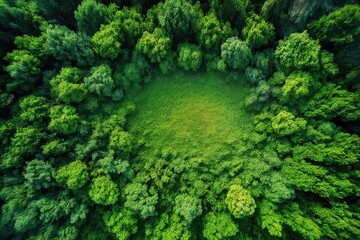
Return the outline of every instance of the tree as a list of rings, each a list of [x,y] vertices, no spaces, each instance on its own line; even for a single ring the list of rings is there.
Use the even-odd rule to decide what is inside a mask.
[[[116,128],[110,133],[109,142],[109,147],[117,152],[123,156],[129,156],[130,153],[134,150],[135,144],[135,140],[133,136],[129,133],[122,130],[118,128]]]
[[[40,190],[42,188],[47,188],[51,186],[52,176],[54,172],[54,168],[48,163],[44,161],[35,159],[27,163],[26,168],[24,174],[24,176],[26,180],[32,188],[36,190]]]
[[[282,235],[283,229],[282,224],[283,226],[283,220],[277,205],[269,201],[265,200],[263,200],[259,205],[261,225],[262,229],[267,229],[271,236],[281,237]]]
[[[2,156],[2,162],[1,166],[4,168],[9,168],[18,167],[25,159],[25,157],[29,157],[37,152],[37,148],[39,144],[41,139],[43,138],[43,134],[37,128],[33,127],[26,127],[24,128],[18,128],[14,136],[12,137],[10,145],[7,152]]]
[[[72,162],[71,163],[60,168],[57,172],[55,178],[57,182],[62,183],[66,183],[67,187],[72,190],[76,190],[81,188],[86,184],[89,179],[88,169],[87,168],[86,164],[78,160]]]
[[[45,53],[52,56],[59,61],[64,62],[70,61],[71,62],[75,62],[82,67],[87,66],[91,66],[94,61],[94,54],[91,42],[91,38],[81,33],[76,34],[76,33],[64,26],[52,25],[46,28],[46,32]]]
[[[268,187],[264,190],[264,194],[265,198],[275,203],[281,203],[285,201],[286,200],[291,199],[295,197],[295,193],[291,186],[288,184],[286,178],[284,178],[281,174],[281,173],[274,171],[274,172],[269,175],[271,176],[267,176],[263,179],[267,182]]]
[[[319,166],[311,162],[308,162],[303,159],[295,158],[297,159],[288,158],[284,160],[283,166],[281,170],[282,176],[287,179],[287,181],[294,189],[312,193],[318,195],[323,198],[328,199],[343,198],[348,196],[352,194],[356,187],[348,178],[348,174],[340,172],[337,175],[337,171],[331,170],[331,168],[325,166]]]
[[[347,5],[335,11],[323,16],[318,20],[310,23],[308,26],[309,32],[315,39],[319,39],[322,43],[327,44],[334,44],[335,46],[339,46],[353,42],[360,33],[360,5]]]
[[[131,62],[124,65],[118,66],[118,67],[115,71],[114,75],[114,79],[117,85],[119,85],[124,88],[127,89],[132,86],[140,86],[138,85],[145,81],[144,80],[145,75],[149,72],[150,68],[150,65],[146,59],[139,52],[135,51],[133,51],[132,55]]]
[[[178,62],[179,66],[186,70],[187,71],[191,70],[195,71],[199,69],[201,65],[202,61],[202,55],[201,50],[198,46],[190,44],[182,44],[178,46],[179,55]]]
[[[32,95],[30,95],[20,100],[19,104],[21,111],[20,118],[24,121],[32,122],[35,121],[40,121],[44,119],[44,118],[48,116],[48,105],[47,100],[46,98]]]
[[[138,220],[137,219],[134,215],[132,211],[126,208],[122,207],[114,206],[111,211],[108,211],[104,213],[103,219],[107,229],[109,232],[115,234],[116,238],[120,240],[125,240],[129,239],[131,235],[136,233],[138,229],[137,224]]]
[[[345,121],[352,121],[358,119],[360,115],[360,101],[359,94],[347,91],[332,83],[325,83],[307,104],[304,111],[306,117],[315,118],[332,119],[338,117]]]
[[[291,102],[297,101],[300,99],[309,95],[312,88],[314,88],[314,81],[312,77],[309,73],[305,72],[294,72],[289,75],[281,89],[282,90],[282,94],[280,99],[284,102],[290,103]]]
[[[77,68],[66,67],[61,69],[59,74],[49,81],[52,88],[52,92],[61,100],[66,103],[77,103],[83,101],[87,93],[87,91],[83,82],[83,71]]]
[[[313,218],[307,217],[303,211],[302,211],[297,203],[290,203],[282,209],[284,210],[282,216],[283,216],[283,220],[286,225],[290,226],[293,231],[298,232],[306,239],[320,239],[323,235],[322,231],[321,230],[318,225],[314,222]]]
[[[54,156],[62,154],[66,152],[67,150],[67,144],[62,141],[58,140],[48,141],[45,145],[42,146],[43,150],[43,154],[46,156]]]
[[[31,87],[33,83],[37,80],[37,76],[42,71],[40,70],[41,64],[40,59],[32,54],[26,50],[15,50],[10,53],[9,52],[5,58],[10,64],[4,68],[12,78],[12,82],[8,83],[8,88],[10,85],[10,89],[20,87],[26,89],[30,86]]]
[[[110,153],[110,154],[99,160],[98,159],[98,163],[104,171],[104,172],[108,174],[111,173],[120,174],[125,172],[128,170],[129,170],[130,165],[128,161],[125,161],[119,158],[115,159],[113,155],[115,153]]]
[[[330,136],[331,141],[320,141],[317,143],[307,142],[302,145],[298,145],[293,148],[293,158],[300,160],[305,160],[334,165],[345,165],[356,164],[360,156],[360,152],[357,147],[360,143],[360,139],[357,135],[341,132],[339,132]]]
[[[174,213],[178,214],[184,217],[185,221],[189,224],[198,216],[202,215],[202,211],[201,200],[195,197],[188,194],[179,194],[179,195],[175,197]]]
[[[278,69],[289,73],[295,70],[304,71],[317,72],[320,68],[320,49],[321,47],[318,40],[311,39],[306,31],[300,33],[293,33],[284,39],[279,41],[279,45],[277,47],[275,51],[276,65]]]
[[[273,129],[278,135],[282,136],[286,136],[303,131],[305,129],[307,122],[305,119],[301,118],[297,118],[291,113],[287,111],[283,110],[276,115],[276,116],[272,118],[272,122],[271,125]]]
[[[156,211],[155,206],[158,200],[158,197],[156,191],[155,193],[153,188],[148,193],[147,185],[135,182],[134,183],[128,184],[125,188],[126,201],[124,205],[126,207],[132,210],[136,213],[137,213],[144,219],[155,215]]]
[[[193,24],[196,20],[195,17],[196,15],[194,7],[192,6],[190,2],[183,0],[166,0],[163,9],[163,13],[159,17],[161,27],[164,28],[167,33],[174,36],[176,39],[180,38],[184,38],[184,36],[188,35],[192,28]]]
[[[242,32],[245,41],[250,47],[255,49],[260,47],[265,46],[274,40],[275,33],[274,28],[274,27],[271,23],[267,23],[264,19],[255,14],[252,15],[246,19],[246,25]]]
[[[95,93],[101,96],[111,96],[112,91],[115,87],[114,82],[112,78],[112,69],[107,65],[104,64],[91,68],[89,76],[84,78],[84,82],[86,86],[90,92]]]
[[[159,28],[155,28],[154,32],[152,33],[145,31],[142,36],[139,40],[136,46],[136,49],[141,53],[148,57],[151,61],[152,62],[159,62],[170,52],[171,48],[171,39],[167,36],[163,30]]]
[[[91,185],[89,193],[90,198],[96,203],[98,204],[107,205],[111,205],[115,203],[118,199],[119,195],[119,190],[116,184],[112,181],[110,176],[108,175],[104,175],[106,176],[100,176],[94,179]]]
[[[179,216],[176,214],[169,215],[168,213],[163,213],[157,221],[147,225],[145,231],[145,235],[151,239],[164,239],[168,240],[173,239],[180,240],[191,239],[194,237],[192,232],[189,228],[187,223]]]
[[[250,63],[251,57],[251,52],[249,48],[246,43],[240,40],[236,37],[231,37],[226,40],[221,46],[221,56],[224,61],[230,68],[234,70],[241,69],[245,69],[246,66]]]
[[[97,1],[95,0],[86,0],[81,2],[76,11],[74,12],[76,21],[77,21],[77,27],[78,31],[86,33],[88,36],[92,36],[99,28],[101,24],[105,22],[105,18],[107,17],[107,9],[105,5],[101,3],[97,3]]]
[[[213,11],[215,11],[218,17],[225,22],[225,21],[229,21],[232,25],[235,28],[242,29],[246,18],[251,6],[251,1],[247,0],[210,0],[210,6]]]
[[[65,105],[58,105],[50,108],[50,116],[51,120],[48,126],[49,130],[54,132],[67,135],[76,132],[77,128],[78,128],[79,118],[74,107]]]
[[[92,38],[92,42],[94,46],[94,50],[96,54],[97,54],[103,58],[108,58],[112,60],[116,58],[119,54],[121,49],[121,43],[123,40],[123,36],[120,31],[120,23],[116,21],[114,21],[110,23],[105,25],[101,25],[100,30],[95,33]]]
[[[201,18],[199,22],[197,24],[198,40],[201,46],[207,49],[211,49],[212,48],[217,49],[219,46],[219,44],[231,35],[231,28],[229,24],[228,23],[224,24],[220,23],[220,22],[217,18],[214,12],[210,12],[209,14]]]
[[[248,191],[241,186],[239,185],[235,184],[230,186],[229,190],[226,196],[225,202],[231,214],[236,218],[241,218],[250,216],[254,214],[256,207],[256,205],[255,201],[252,197]]]
[[[360,221],[354,217],[356,213],[352,210],[350,206],[342,202],[332,202],[330,207],[323,206],[319,203],[310,203],[308,207],[312,214],[315,215],[314,220],[321,228],[324,235],[330,238],[335,239],[343,238],[344,239],[349,239],[356,238],[360,233],[359,227],[357,227],[360,223]]]
[[[223,212],[217,213],[211,212],[210,212],[205,215],[204,224],[203,236],[207,239],[210,240],[223,240],[230,239],[236,235],[239,230],[237,225],[234,222],[230,214]]]
[[[125,40],[124,44],[129,47],[134,47],[137,42],[143,31],[143,19],[140,13],[134,8],[131,8],[125,7],[121,10],[116,12],[112,20],[117,22],[118,26],[120,26],[120,31]]]

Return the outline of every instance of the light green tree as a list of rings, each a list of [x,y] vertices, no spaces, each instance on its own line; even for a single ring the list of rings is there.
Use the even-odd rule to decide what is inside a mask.
[[[296,70],[302,70],[314,72],[320,70],[320,51],[321,47],[318,40],[314,40],[310,37],[306,31],[300,33],[293,33],[284,39],[279,41],[279,45],[277,47],[275,51],[276,65],[278,69],[289,73]]]
[[[242,32],[244,38],[246,43],[252,48],[256,48],[255,49],[260,47],[265,46],[269,43],[274,40],[275,32],[274,26],[270,23],[267,22],[259,16],[255,14],[252,15],[246,19],[246,25]]]
[[[79,121],[79,117],[76,112],[76,110],[74,107],[65,105],[58,105],[50,108],[50,118],[51,120],[47,128],[51,131],[62,134],[66,134],[64,135],[75,133],[78,128]]]
[[[89,193],[90,198],[96,203],[98,204],[107,205],[111,205],[115,203],[118,199],[119,195],[119,191],[118,186],[114,183],[109,175],[104,175],[106,176],[100,176],[94,179],[91,185]]]
[[[233,220],[230,214],[224,212],[216,213],[214,212],[210,212],[205,215],[204,222],[204,226],[203,235],[206,239],[211,240],[223,240],[230,239],[236,235],[239,230],[238,227]]]
[[[236,184],[230,186],[229,190],[226,196],[225,202],[231,214],[236,218],[241,218],[250,216],[254,214],[256,208],[256,204],[254,199],[252,197],[249,192],[240,185]]]
[[[180,67],[187,71],[191,70],[194,71],[198,70],[200,68],[202,61],[202,54],[201,50],[198,46],[191,44],[180,44],[178,48],[179,54],[178,63]]]
[[[148,57],[151,61],[152,62],[159,62],[170,52],[171,48],[171,41],[170,37],[167,36],[163,30],[159,28],[155,28],[154,32],[152,33],[145,31],[142,36],[139,40],[136,46],[136,49],[141,53]]]
[[[57,182],[62,183],[66,183],[66,184],[69,189],[76,190],[83,187],[87,182],[89,180],[89,176],[88,171],[86,164],[78,160],[72,162],[71,163],[60,168],[56,173],[55,178]]]

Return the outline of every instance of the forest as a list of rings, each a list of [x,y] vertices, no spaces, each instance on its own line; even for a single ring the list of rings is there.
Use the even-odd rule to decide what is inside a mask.
[[[267,240],[286,239],[325,240],[360,239],[360,0],[55,0],[0,0],[0,239],[8,240],[124,240],[128,239],[141,240]]]

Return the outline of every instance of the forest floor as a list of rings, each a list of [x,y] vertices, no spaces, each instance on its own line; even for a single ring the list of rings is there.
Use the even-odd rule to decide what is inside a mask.
[[[129,93],[125,101],[135,103],[137,111],[128,119],[129,132],[144,140],[146,146],[155,151],[161,151],[165,149],[187,157],[205,157],[209,154],[215,154],[226,146],[231,148],[240,143],[241,135],[252,130],[251,115],[245,111],[244,100],[249,90],[243,83],[229,83],[224,81],[226,76],[217,74],[197,73],[192,74],[179,72],[172,75],[158,77],[153,81],[142,88]]]

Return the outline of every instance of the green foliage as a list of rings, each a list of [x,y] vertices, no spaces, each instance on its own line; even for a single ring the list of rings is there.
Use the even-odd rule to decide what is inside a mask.
[[[109,175],[104,175],[106,176],[100,176],[94,179],[91,185],[89,193],[90,198],[96,203],[99,204],[106,205],[110,205],[114,204],[118,200],[119,194],[119,190],[116,184],[114,183]]]
[[[285,102],[290,102],[297,101],[300,99],[309,95],[312,88],[314,84],[314,81],[312,77],[309,73],[305,72],[294,72],[289,75],[285,81],[285,84],[281,87],[282,92],[281,97],[280,99]]]
[[[132,54],[131,62],[117,68],[115,71],[114,81],[119,85],[126,89],[128,89],[131,87],[140,86],[138,85],[145,81],[144,77],[148,72],[150,70],[150,66],[148,62],[141,54],[136,51],[135,50]]]
[[[47,188],[51,186],[52,177],[54,170],[52,166],[48,163],[44,161],[35,159],[27,163],[26,170],[25,168],[24,176],[26,180],[33,189],[39,190],[42,188]]]
[[[202,54],[201,50],[198,46],[190,44],[181,44],[178,49],[179,53],[178,63],[180,67],[187,71],[191,70],[194,71],[198,70],[200,68],[202,61]]]
[[[129,168],[130,165],[128,161],[124,161],[120,159],[114,159],[114,156],[112,155],[108,155],[98,161],[99,164],[106,174],[107,173],[113,173],[120,174],[126,172]]]
[[[265,200],[260,203],[259,207],[260,211],[260,216],[261,226],[263,229],[267,229],[271,236],[281,237],[283,228],[282,225],[283,221],[282,217],[279,212],[278,209],[277,205],[269,201]]]
[[[111,96],[112,91],[115,87],[114,82],[112,78],[112,69],[107,65],[103,64],[98,66],[91,68],[90,73],[90,75],[84,78],[84,83],[87,88],[91,93],[95,93],[101,96]]]
[[[135,182],[127,185],[125,189],[126,201],[124,205],[126,207],[134,211],[134,212],[139,214],[144,219],[155,215],[156,211],[155,206],[158,200],[158,196],[157,195],[154,191],[153,189],[148,190],[146,185],[139,183]]]
[[[256,204],[254,199],[252,197],[249,192],[240,185],[231,185],[227,194],[225,202],[228,208],[232,215],[236,218],[242,218],[250,216],[254,214],[256,208]]]
[[[308,26],[310,34],[315,38],[320,40],[321,43],[328,44],[333,44],[339,46],[349,43],[353,42],[360,33],[360,5],[346,5],[343,7],[322,17],[318,20],[311,23]]]
[[[83,73],[82,71],[76,68],[67,68],[69,67],[60,69],[60,73],[51,80],[50,79],[50,84],[52,88],[52,91],[59,99],[68,104],[71,103],[77,103],[83,101],[87,93],[87,91],[84,84],[82,83]]]
[[[100,30],[95,33],[92,38],[92,42],[94,46],[94,50],[96,54],[97,54],[103,58],[115,59],[118,55],[120,52],[121,43],[122,39],[123,38],[121,33],[120,32],[120,27],[118,22],[114,21],[110,23],[105,25],[101,25]]]
[[[242,29],[244,23],[248,13],[251,7],[251,2],[248,0],[212,0],[208,2],[210,2],[210,6],[216,13],[218,17],[224,21],[228,21],[232,23],[235,29],[236,28]]]
[[[175,197],[174,213],[178,214],[184,217],[185,221],[189,224],[198,216],[202,215],[202,211],[201,200],[192,196],[188,194],[181,194]]]
[[[76,190],[83,187],[87,182],[89,180],[89,176],[88,171],[86,164],[78,160],[72,162],[71,163],[60,168],[57,172],[55,178],[57,182],[62,183],[66,183],[67,187],[72,190]]]
[[[265,46],[273,41],[274,39],[275,34],[274,27],[271,23],[268,23],[263,19],[254,13],[253,15],[246,19],[246,25],[244,29],[242,30],[242,34],[248,46],[252,48],[258,48],[264,46]]]
[[[155,62],[159,62],[170,52],[171,44],[171,40],[164,32],[161,28],[155,28],[154,32],[152,33],[145,31],[142,36],[139,40],[136,46],[136,49],[141,53],[148,57],[153,63]]]
[[[291,113],[287,111],[283,110],[277,114],[277,115],[272,118],[272,122],[271,125],[273,129],[278,135],[283,136],[292,135],[290,134],[298,133],[304,130],[306,126],[307,122],[305,119],[301,118],[297,118]]]
[[[118,26],[120,26],[120,31],[123,37],[124,37],[125,43],[128,46],[134,47],[142,33],[143,29],[143,19],[140,13],[134,8],[129,8],[125,7],[121,10],[116,12],[113,18],[113,20],[117,22]]]
[[[218,48],[221,42],[231,35],[231,28],[228,23],[224,24],[221,23],[217,18],[214,12],[210,12],[209,14],[201,18],[201,20],[199,21],[197,26],[198,30],[198,40],[200,44],[200,46],[202,46],[207,49],[216,48],[214,49]]]
[[[204,227],[203,234],[205,238],[211,240],[230,239],[236,235],[239,230],[237,225],[234,222],[230,214],[223,212],[219,213],[210,212],[205,215],[204,223]]]
[[[121,240],[125,240],[130,238],[131,235],[137,232],[138,228],[136,225],[138,221],[137,220],[132,212],[128,209],[122,207],[122,208],[115,206],[117,207],[113,207],[111,211],[108,211],[104,213],[103,219],[105,223],[107,230],[111,233],[115,235],[117,239]]]
[[[36,127],[26,127],[24,128],[18,128],[14,136],[12,137],[10,145],[6,153],[2,157],[2,162],[1,166],[4,168],[10,168],[17,167],[23,162],[25,157],[28,157],[36,153],[38,144],[39,145],[40,141],[43,136]]]
[[[25,84],[29,81],[34,80],[35,75],[39,74],[41,72],[40,67],[41,63],[39,58],[35,56],[26,50],[15,50],[12,52],[7,54],[5,58],[10,64],[4,68],[15,81],[8,84],[8,86]]]
[[[124,131],[120,129],[116,128],[111,132],[109,140],[109,148],[113,149],[114,150],[123,155],[127,156],[134,150],[135,144],[135,140],[133,136],[127,132]]]
[[[73,133],[77,131],[79,122],[79,117],[76,112],[76,109],[73,107],[65,105],[58,105],[50,108],[50,116],[51,120],[48,126],[48,129],[56,133],[68,135]]]
[[[360,155],[360,151],[357,148],[360,142],[360,138],[356,135],[352,135],[345,133],[340,132],[331,136],[333,141],[326,143],[322,143],[315,144],[311,143],[307,143],[303,145],[294,147],[293,150],[293,157],[297,159],[305,160],[306,159],[322,163],[344,165],[353,164],[357,163]]]
[[[192,232],[191,232],[186,223],[182,221],[181,217],[175,214],[169,216],[169,214],[165,213],[163,213],[160,217],[160,219],[156,222],[155,226],[152,224],[147,225],[146,228],[145,232],[146,236],[148,236],[152,239],[164,239],[168,240],[172,239],[181,240],[188,240],[193,238]]]
[[[248,47],[246,43],[240,40],[236,37],[231,37],[226,40],[226,42],[221,45],[221,56],[224,61],[230,68],[235,70],[238,69],[245,69],[245,68],[250,62],[252,56],[250,48]]]
[[[304,212],[300,209],[299,205],[295,203],[292,203],[285,207],[283,216],[283,220],[286,225],[290,226],[292,230],[296,232],[300,232],[305,239],[320,239],[323,235],[320,228],[319,227],[311,218],[306,216]]]
[[[185,0],[166,0],[163,6],[163,12],[159,17],[161,27],[165,29],[166,32],[170,34],[177,38],[184,37],[181,35],[187,35],[189,31],[191,31],[193,25],[195,21],[196,14],[195,9],[191,4],[191,3]]]
[[[346,121],[351,121],[359,118],[360,114],[360,98],[358,93],[353,93],[339,87],[332,83],[328,83],[323,85],[320,89],[307,104],[305,110],[305,116],[311,118],[318,117],[316,118],[330,119],[338,117]]]
[[[333,239],[337,239],[341,238],[346,239],[356,238],[360,232],[358,227],[357,227],[360,223],[358,219],[354,218],[354,214],[349,207],[349,206],[343,203],[333,202],[330,207],[324,207],[319,204],[311,203],[309,207],[311,213],[315,215],[315,221],[323,230],[323,234],[328,237]]]
[[[44,118],[48,116],[48,106],[46,98],[42,97],[38,97],[33,95],[31,95],[22,99],[19,104],[21,111],[20,118],[21,120],[31,122],[36,121],[40,121]]]
[[[81,33],[76,33],[64,26],[50,25],[46,30],[45,53],[49,54],[59,61],[65,62],[69,61],[72,62],[76,62],[80,66],[91,66],[94,61],[94,53],[93,51],[90,37],[87,36]]]
[[[83,32],[90,36],[91,36],[99,29],[100,25],[104,22],[106,17],[107,17],[107,10],[106,6],[100,3],[99,2],[98,4],[96,0],[85,0],[79,5],[78,6],[77,10],[74,12],[76,21],[77,21],[77,27],[78,31]]]
[[[54,141],[50,141],[45,145],[43,147],[43,154],[48,156],[49,155],[58,155],[66,152],[67,148],[66,144],[64,142],[57,140],[52,140]]]
[[[318,41],[311,39],[306,31],[300,33],[294,33],[284,39],[279,41],[279,44],[275,51],[276,65],[278,69],[284,71],[288,73],[295,70],[301,70],[317,72],[320,68],[320,45]]]

